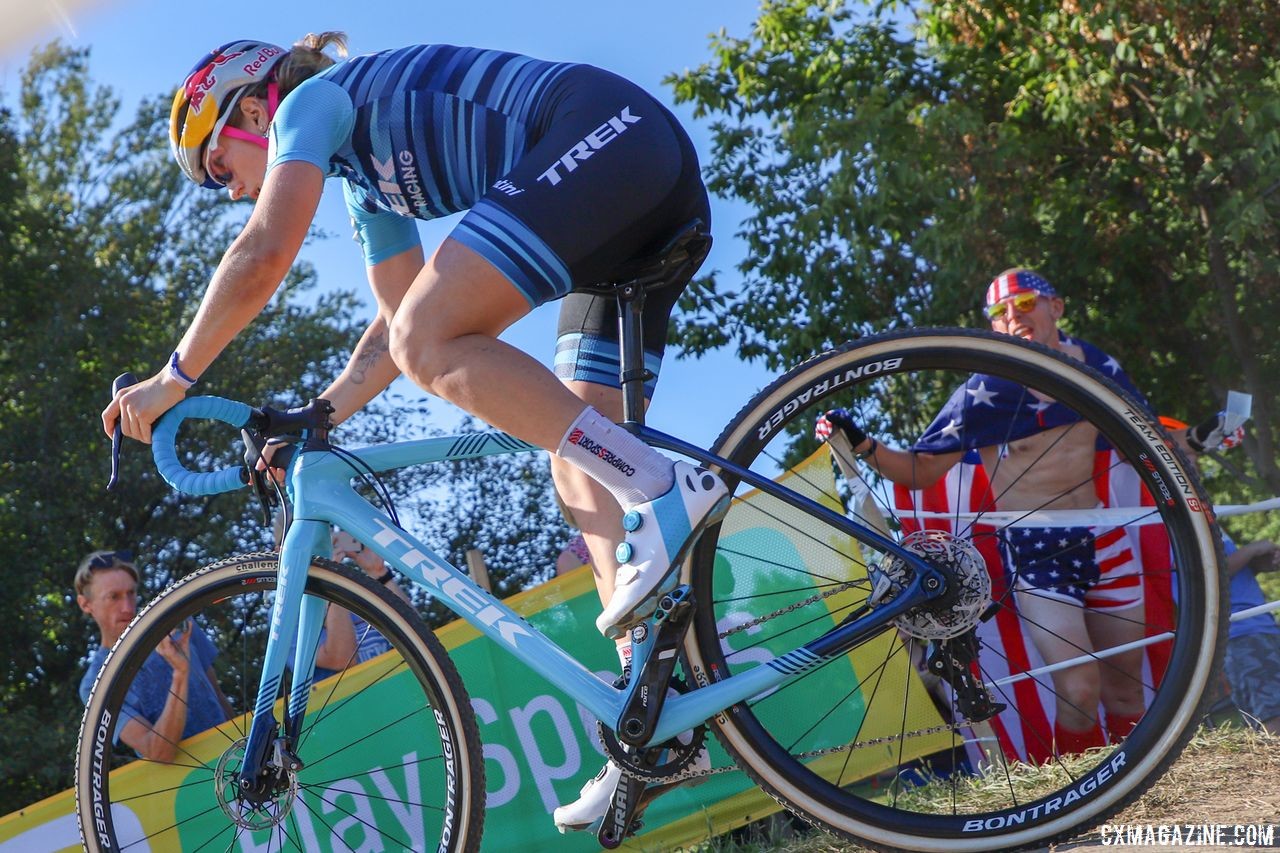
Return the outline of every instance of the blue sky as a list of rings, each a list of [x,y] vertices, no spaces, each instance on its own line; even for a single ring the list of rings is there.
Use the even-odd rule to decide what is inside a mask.
[[[0,0],[11,17],[7,35],[0,37],[0,85],[11,91],[31,46],[55,38],[91,49],[91,73],[96,82],[113,87],[130,114],[142,97],[171,92],[186,71],[207,49],[234,38],[251,37],[288,45],[309,31],[345,30],[353,55],[406,44],[432,41],[507,49],[547,59],[587,62],[620,73],[651,91],[684,121],[705,165],[710,157],[710,123],[694,120],[688,107],[674,105],[671,90],[660,81],[670,73],[696,67],[710,58],[710,35],[723,29],[737,37],[748,33],[757,7],[751,0],[648,0],[638,3],[609,0],[593,3],[558,0],[478,0],[468,3],[431,0],[371,0],[366,3],[283,0],[223,0],[213,3],[176,3],[171,0]],[[720,352],[702,359],[675,359],[670,349],[650,414],[650,424],[696,443],[709,444],[738,409],[771,378],[758,366],[741,364],[731,352]],[[335,237],[305,248],[303,256],[317,264],[321,287],[349,289],[368,296],[359,248],[351,242],[338,181],[329,181],[316,223]],[[712,197],[715,245],[707,265],[720,271],[725,284],[733,285],[744,248],[734,237],[745,209]],[[548,363],[553,349],[557,310],[555,305],[542,306],[503,337]],[[449,232],[453,219],[420,224],[425,248],[429,251]]]

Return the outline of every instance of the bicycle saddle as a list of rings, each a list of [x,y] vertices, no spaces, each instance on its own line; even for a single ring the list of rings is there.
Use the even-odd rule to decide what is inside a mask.
[[[633,286],[648,291],[687,281],[696,272],[709,252],[712,239],[701,219],[693,219],[680,228],[655,250],[638,256],[620,265],[608,280],[575,288],[577,290],[612,296],[619,289]]]

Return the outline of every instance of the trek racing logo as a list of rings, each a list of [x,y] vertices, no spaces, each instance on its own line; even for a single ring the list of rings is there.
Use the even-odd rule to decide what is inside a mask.
[[[477,621],[496,630],[502,641],[513,648],[517,648],[519,636],[531,637],[529,631],[517,621],[507,618],[506,614],[495,602],[492,596],[456,577],[447,565],[431,559],[420,551],[396,529],[388,526],[382,519],[374,519],[383,530],[372,538],[380,545],[386,547],[395,543],[403,549],[399,557],[404,563],[422,574],[422,579],[445,597],[460,614],[470,614]]]
[[[378,176],[377,187],[392,210],[401,215],[411,217],[415,215],[415,210],[422,210],[426,208],[425,194],[420,175],[412,151],[402,150],[385,161],[379,161],[376,156],[370,155],[371,162]]]
[[[578,142],[557,160],[543,173],[538,177],[539,181],[545,180],[553,187],[563,181],[558,169],[562,166],[566,175],[576,170],[579,163],[588,159],[627,130],[629,126],[638,123],[643,117],[632,115],[629,105]]]
[[[635,467],[627,463],[613,452],[588,438],[581,429],[576,428],[571,431],[568,439],[569,443],[580,447],[616,469],[625,476],[630,477],[634,476],[636,472]]]

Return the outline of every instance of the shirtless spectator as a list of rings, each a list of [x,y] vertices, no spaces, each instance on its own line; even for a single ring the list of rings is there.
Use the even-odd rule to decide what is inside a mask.
[[[891,481],[917,491],[935,484],[971,450],[979,453],[999,510],[1088,510],[1100,505],[1093,477],[1098,432],[1064,406],[1009,381],[986,375],[971,376],[909,451],[886,447],[862,431],[851,412],[836,409],[820,417],[816,433],[822,440],[841,429],[857,458]],[[1052,664],[1141,639],[1145,632],[1139,569],[1124,528],[1016,527],[1003,532],[1002,548],[1022,621],[1045,662]],[[1137,649],[1051,673],[1056,702],[1054,737],[1059,753],[1078,752],[1107,742],[1096,711],[1101,701],[1112,741],[1128,734],[1143,713],[1142,651]],[[1068,337],[1057,328],[1065,304],[1048,280],[1029,270],[1016,268],[997,275],[986,291],[986,310],[993,330],[1039,343],[1093,366],[1142,400],[1116,360],[1086,342]]]

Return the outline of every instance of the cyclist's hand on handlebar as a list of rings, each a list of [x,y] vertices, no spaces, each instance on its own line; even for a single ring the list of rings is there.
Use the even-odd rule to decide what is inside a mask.
[[[866,440],[867,434],[856,424],[848,410],[842,408],[829,410],[818,417],[815,426],[814,434],[817,439],[825,442],[835,433],[840,432],[844,433],[852,447],[856,448]]]
[[[120,389],[101,414],[103,430],[110,438],[118,421],[124,435],[149,444],[151,440],[152,424],[185,397],[185,390],[163,372],[137,384]]]

